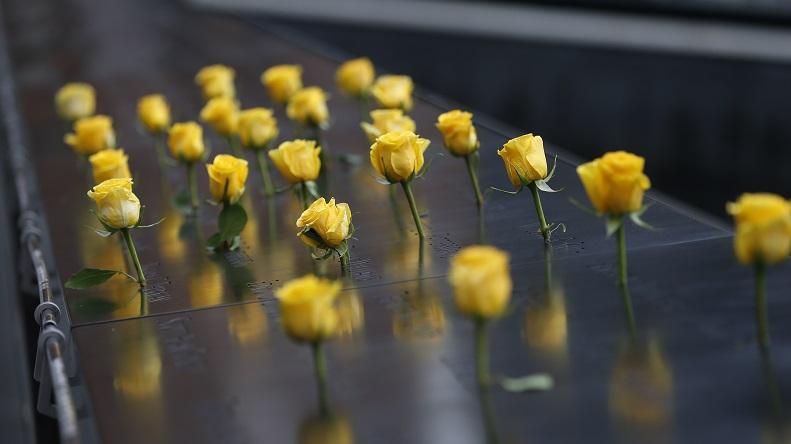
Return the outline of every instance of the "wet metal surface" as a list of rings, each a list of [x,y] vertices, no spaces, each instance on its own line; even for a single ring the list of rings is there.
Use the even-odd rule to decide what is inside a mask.
[[[16,4],[9,15],[22,102],[61,277],[85,267],[126,268],[119,239],[95,236],[86,169],[60,141],[66,128],[53,113],[50,99],[60,83],[83,79],[98,88],[98,110],[114,117],[120,147],[127,149],[147,222],[166,217],[161,227],[133,232],[150,282],[143,293],[119,278],[89,291],[66,291],[77,348],[100,434],[106,442],[295,442],[316,437],[353,436],[354,442],[469,443],[484,441],[483,404],[503,442],[669,442],[778,442],[788,434],[783,408],[791,331],[783,322],[791,307],[782,297],[791,279],[785,266],[770,272],[771,332],[775,342],[771,357],[762,357],[755,348],[751,275],[732,259],[730,232],[653,198],[645,218],[659,230],[651,232],[629,226],[630,281],[638,325],[637,338],[629,339],[614,273],[614,240],[605,238],[603,222],[577,209],[569,200],[586,201],[569,156],[550,147],[559,157],[553,186],[563,192],[542,196],[548,221],[565,223],[568,232],[557,231],[549,259],[543,249],[530,196],[490,193],[482,218],[476,210],[463,162],[449,156],[437,157],[425,178],[414,185],[429,236],[421,249],[400,189],[392,207],[388,187],[376,183],[367,164],[367,143],[359,127],[359,106],[333,88],[334,61],[234,19],[142,2],[122,6],[76,0],[33,11]],[[177,120],[195,119],[202,103],[192,77],[201,66],[218,62],[234,66],[242,106],[271,106],[257,78],[262,69],[277,63],[302,63],[306,85],[319,85],[331,91],[332,128],[322,137],[331,155],[360,154],[364,163],[354,166],[335,159],[329,167],[328,195],[350,204],[357,233],[351,242],[352,278],[341,299],[343,333],[328,346],[332,418],[318,418],[309,349],[292,343],[280,332],[272,290],[286,280],[315,270],[309,252],[296,237],[298,203],[288,192],[267,203],[260,191],[260,177],[252,168],[244,204],[251,216],[239,251],[210,257],[201,244],[216,228],[217,208],[205,205],[196,219],[185,218],[172,208],[169,200],[184,183],[183,170],[159,171],[151,140],[135,127],[135,101],[144,94],[162,91],[170,100]],[[515,289],[512,311],[492,327],[492,371],[512,375],[545,371],[556,377],[556,389],[543,394],[519,395],[493,390],[480,402],[473,383],[472,325],[455,312],[445,277],[449,257],[464,245],[488,242],[511,252]],[[509,188],[496,148],[518,132],[499,132],[480,124],[483,185]],[[412,113],[420,134],[434,141],[427,155],[443,152],[433,121],[443,108],[418,100]],[[28,24],[35,20],[51,24],[39,37]],[[293,129],[277,107],[284,139]],[[215,154],[226,149],[222,142],[208,131]],[[326,263],[328,275],[338,275],[338,263]]]

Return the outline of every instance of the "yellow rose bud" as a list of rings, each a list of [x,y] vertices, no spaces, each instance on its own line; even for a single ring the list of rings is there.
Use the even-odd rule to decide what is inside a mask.
[[[319,247],[315,240],[309,235],[305,233],[305,229],[311,229],[315,235],[321,238],[323,244],[329,247],[337,247],[350,236],[351,212],[347,203],[340,203],[336,205],[334,197],[327,203],[323,197],[313,202],[300,216],[295,225],[302,230],[298,235],[303,242],[311,247]]]
[[[415,122],[400,109],[380,109],[369,112],[373,123],[361,122],[361,127],[372,144],[377,138],[386,133],[391,132],[410,131],[414,132],[416,128]]]
[[[736,225],[734,241],[735,252],[740,262],[747,264],[762,262],[768,264],[774,264],[787,258],[791,249],[791,203],[782,197],[774,194],[766,193],[745,193],[735,202],[728,203],[727,208],[728,213],[734,217]]]
[[[581,165],[577,167],[577,172],[592,204],[599,213],[619,215],[638,211],[642,206],[644,191],[650,188],[650,180],[643,172],[645,159],[639,156],[624,151],[608,152],[602,157]]]
[[[395,183],[409,180],[422,169],[424,162],[424,152],[430,144],[429,140],[421,138],[410,131],[388,132],[377,138],[370,149],[370,160],[372,165],[377,172],[391,183]]]
[[[91,165],[95,183],[98,184],[110,179],[121,178],[132,178],[128,166],[128,156],[124,153],[123,149],[108,149],[97,152],[89,157],[89,161]]]
[[[253,108],[242,111],[239,116],[239,122],[238,126],[240,139],[243,146],[254,149],[260,149],[265,147],[279,135],[279,130],[277,125],[277,121],[273,114],[272,110],[264,108]]]
[[[279,103],[284,103],[288,102],[292,95],[302,88],[302,67],[298,65],[277,65],[266,70],[261,76],[261,81],[268,91],[273,100]]]
[[[336,84],[340,89],[348,94],[355,96],[361,96],[366,93],[373,83],[375,74],[374,67],[370,59],[364,57],[347,61],[340,66],[336,72]]]
[[[456,305],[461,312],[469,316],[486,319],[496,317],[502,314],[505,310],[511,297],[512,285],[509,268],[509,254],[490,246],[471,246],[463,249],[452,258],[450,263],[449,280],[454,290]]]
[[[527,182],[531,182],[546,178],[548,174],[547,163],[543,145],[542,137],[531,134],[527,134],[508,141],[497,153],[503,160],[509,179],[516,189],[520,189],[523,184],[522,179]]]
[[[93,87],[86,83],[68,83],[60,88],[56,94],[55,99],[56,110],[60,117],[67,120],[72,121],[91,116],[95,111],[95,91]]]
[[[277,149],[269,151],[269,155],[275,166],[289,183],[296,183],[316,180],[319,176],[321,165],[320,156],[321,148],[316,146],[316,142],[312,140],[306,140],[299,139],[291,141],[287,141],[280,144]]]
[[[96,115],[96,116],[81,118],[74,123],[73,129],[73,133],[67,134],[64,138],[65,143],[69,145],[77,152],[84,155],[89,155],[105,149],[115,147],[115,134],[112,125],[112,119],[104,115]]]
[[[372,88],[371,93],[382,108],[410,110],[412,107],[412,94],[414,86],[411,77],[404,75],[383,75],[377,79]]]
[[[234,87],[235,72],[233,68],[220,64],[203,67],[197,74],[194,81],[201,87],[203,97],[207,100],[219,97],[223,97],[231,99],[235,98],[235,85]]]
[[[300,90],[293,94],[289,100],[286,111],[289,118],[306,126],[322,126],[326,124],[329,119],[329,113],[326,102],[327,96],[325,92],[319,87],[308,87]]]
[[[200,113],[201,120],[207,123],[220,135],[227,136],[237,133],[238,129],[239,108],[237,103],[232,99],[224,97],[217,97],[210,100],[203,108]]]
[[[479,142],[477,137],[477,133],[472,121],[472,113],[457,110],[453,110],[442,114],[438,117],[438,121],[436,125],[443,137],[446,148],[453,154],[457,156],[466,156],[477,150],[479,146]]]
[[[139,220],[140,206],[140,202],[138,198],[132,191],[132,178],[116,178],[107,180],[93,187],[86,195],[96,202],[98,218],[109,228],[118,229],[131,227],[137,224]]]
[[[275,296],[279,299],[282,325],[289,336],[298,341],[313,342],[320,341],[330,336],[335,332],[338,320],[338,314],[335,306],[335,301],[341,289],[341,283],[319,278],[313,275],[308,275],[303,277],[289,281],[282,287],[275,291]]]
[[[159,133],[165,131],[170,125],[171,118],[170,113],[170,108],[164,96],[159,94],[153,94],[142,97],[138,102],[138,117],[148,131],[154,133]]]
[[[174,158],[186,163],[193,163],[201,161],[204,158],[205,152],[203,133],[202,127],[197,123],[193,121],[177,123],[169,129],[168,144],[171,154]]]
[[[210,191],[215,202],[219,204],[225,202],[231,204],[236,203],[241,197],[245,190],[245,185],[248,174],[248,161],[237,158],[231,155],[222,154],[215,156],[212,164],[207,164],[207,169],[209,177]]]

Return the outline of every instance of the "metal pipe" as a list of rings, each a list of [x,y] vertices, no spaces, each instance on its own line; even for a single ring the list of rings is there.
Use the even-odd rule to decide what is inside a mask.
[[[80,442],[79,431],[77,420],[76,411],[65,368],[64,359],[60,342],[56,336],[52,336],[47,339],[45,343],[49,370],[58,419],[61,443],[76,443]]]

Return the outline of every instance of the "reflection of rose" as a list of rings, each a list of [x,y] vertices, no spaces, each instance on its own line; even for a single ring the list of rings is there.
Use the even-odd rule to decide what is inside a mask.
[[[336,329],[336,335],[340,338],[350,338],[361,332],[364,327],[364,310],[362,301],[357,290],[354,289],[341,292],[336,301],[336,308],[338,315],[338,323]]]
[[[620,350],[610,378],[609,395],[610,410],[613,415],[625,422],[640,426],[663,426],[671,420],[673,405],[673,378],[671,370],[656,339],[651,337],[645,345],[630,343]]]
[[[392,277],[415,276],[425,270],[429,270],[432,264],[432,255],[431,247],[427,242],[423,241],[422,254],[422,269],[420,268],[421,252],[421,241],[416,237],[409,236],[387,251],[385,271]]]
[[[190,302],[192,307],[196,308],[217,305],[222,301],[223,291],[223,285],[221,271],[219,267],[214,262],[205,261],[201,267],[194,274],[190,276],[189,286],[190,292]]]
[[[148,399],[160,396],[161,386],[160,381],[162,365],[159,346],[154,332],[124,327],[121,331],[120,355],[118,361],[118,366],[115,372],[113,383],[115,390],[125,396],[137,400]]]
[[[353,431],[350,422],[343,416],[335,415],[329,416],[320,416],[309,418],[301,423],[298,432],[298,443],[303,444],[350,444],[354,443]]]
[[[229,331],[236,339],[240,344],[244,345],[258,342],[263,339],[267,329],[268,321],[263,308],[260,304],[254,303],[233,306],[228,309],[228,325]]]
[[[162,222],[159,226],[158,235],[160,253],[165,260],[172,263],[176,263],[184,258],[186,247],[186,243],[180,238],[180,231],[184,220],[180,212],[169,205],[168,210]]]
[[[405,294],[399,307],[393,317],[393,332],[395,337],[399,339],[423,341],[428,340],[440,340],[445,336],[446,320],[444,309],[441,301],[433,289],[422,289],[423,284],[419,283],[418,291]]]
[[[528,307],[523,318],[523,333],[528,345],[548,352],[559,353],[565,352],[567,345],[567,317],[563,291],[559,286],[554,286],[547,295],[547,300],[538,305]]]

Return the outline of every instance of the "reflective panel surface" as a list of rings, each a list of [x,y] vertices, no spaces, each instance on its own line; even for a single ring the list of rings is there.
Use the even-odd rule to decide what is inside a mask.
[[[67,127],[57,119],[50,101],[56,89],[67,80],[86,80],[98,88],[98,111],[113,116],[120,146],[127,149],[146,223],[166,218],[159,227],[132,232],[151,283],[142,291],[119,277],[88,291],[66,291],[77,350],[99,432],[106,442],[359,442],[476,443],[488,439],[503,442],[781,442],[789,436],[786,409],[791,329],[785,321],[791,309],[785,294],[791,280],[786,265],[770,270],[769,285],[773,349],[763,356],[754,345],[752,274],[734,262],[729,231],[653,193],[645,219],[658,228],[652,232],[628,225],[630,287],[638,329],[630,335],[622,301],[615,283],[615,241],[605,237],[603,222],[570,203],[587,201],[576,175],[574,157],[550,145],[547,152],[559,159],[552,186],[562,192],[541,195],[548,221],[565,224],[566,232],[556,231],[550,251],[543,246],[529,192],[514,196],[490,190],[483,213],[477,211],[463,161],[445,154],[433,121],[451,107],[425,93],[412,112],[420,134],[433,142],[426,155],[434,159],[429,172],[413,186],[429,237],[420,243],[402,192],[375,182],[367,158],[369,144],[359,127],[359,105],[334,88],[336,61],[299,42],[251,26],[235,18],[144,1],[120,5],[75,0],[59,3],[48,17],[52,24],[40,37],[24,25],[35,18],[30,8],[9,7],[18,40],[13,43],[21,100],[61,279],[84,267],[129,269],[120,240],[95,236],[87,168],[61,141]],[[303,64],[305,85],[319,85],[331,92],[332,127],[321,136],[330,159],[324,194],[350,204],[357,233],[350,242],[352,274],[339,301],[340,333],[327,345],[330,415],[319,415],[309,348],[290,341],[281,331],[273,290],[289,279],[316,271],[340,277],[337,260],[315,263],[295,233],[300,204],[288,191],[267,202],[253,163],[243,204],[250,217],[239,251],[214,255],[205,250],[205,241],[216,229],[217,208],[204,204],[196,218],[181,215],[170,202],[185,183],[184,170],[158,167],[152,140],[136,125],[135,102],[141,95],[160,91],[170,100],[176,121],[196,119],[203,100],[192,78],[201,66],[219,62],[234,66],[242,107],[272,106],[257,77],[264,68],[279,63]],[[544,393],[514,394],[495,388],[481,394],[475,389],[472,323],[456,313],[446,278],[448,259],[463,246],[487,242],[510,252],[515,295],[508,315],[490,326],[492,373],[513,376],[543,371],[555,377],[555,389]],[[510,189],[497,149],[519,131],[500,128],[479,116],[482,185]],[[276,105],[282,139],[292,138],[295,129]],[[222,140],[206,128],[214,154],[229,151]],[[209,193],[204,169],[198,171],[202,197]]]

